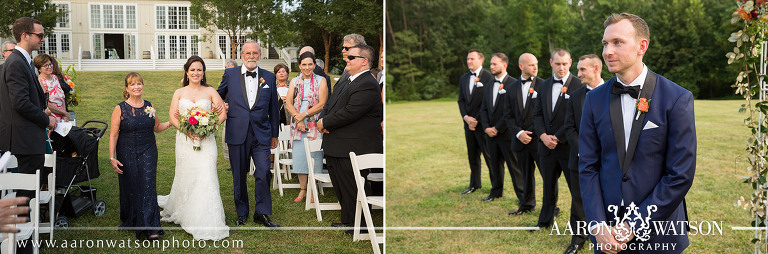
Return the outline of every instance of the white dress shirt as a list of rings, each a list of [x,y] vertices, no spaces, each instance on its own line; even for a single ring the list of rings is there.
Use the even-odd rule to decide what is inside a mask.
[[[624,124],[625,152],[628,147],[632,124],[635,117],[636,109],[636,99],[631,97],[629,94],[622,94],[621,97],[622,108],[623,126]],[[625,84],[617,78],[617,82],[625,86],[640,86],[640,90],[641,92],[648,72],[647,66],[644,66],[642,71],[638,77],[627,85]]]
[[[527,98],[529,91],[528,91],[532,83],[532,81],[526,81],[521,83],[522,92],[521,90],[522,96],[522,103],[523,107],[525,107]],[[525,79],[521,76],[521,77],[520,81],[521,80]],[[532,80],[533,77],[528,77]]]
[[[493,91],[493,95],[492,106],[496,107],[495,106],[495,105],[500,88],[499,90],[499,88],[503,80],[506,78],[507,74],[506,73],[500,78],[496,78],[494,84]]]
[[[553,83],[552,90],[552,107],[551,111],[554,112],[555,107],[559,96],[560,96],[562,88],[563,88],[564,84],[568,79],[570,74],[568,71],[565,76],[561,79],[556,78],[558,77],[553,77],[555,81],[556,80],[561,80],[563,84],[557,83]]]
[[[259,82],[258,84],[259,79],[258,72],[259,68],[258,67],[252,71],[257,73],[257,77],[244,76],[246,91],[246,96],[247,94],[249,108],[252,108],[254,105],[259,91]],[[241,75],[245,75],[247,70],[246,66],[242,64],[241,69]]]
[[[469,91],[470,95],[472,95],[474,87],[475,87],[475,78],[480,78],[479,77],[479,76],[482,70],[482,66],[476,70],[472,71],[474,75],[471,75],[470,74],[469,87]],[[474,79],[473,76],[475,77]]]

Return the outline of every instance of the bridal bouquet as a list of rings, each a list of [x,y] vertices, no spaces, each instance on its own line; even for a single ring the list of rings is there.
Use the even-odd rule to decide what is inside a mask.
[[[203,138],[214,133],[216,129],[218,121],[218,114],[213,112],[208,112],[199,107],[194,107],[189,110],[180,114],[179,125],[179,131],[187,135],[195,136],[201,138]],[[193,150],[200,151],[201,139],[193,139]]]

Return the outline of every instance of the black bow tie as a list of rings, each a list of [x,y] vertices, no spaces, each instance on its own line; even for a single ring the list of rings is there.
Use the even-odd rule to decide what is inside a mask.
[[[257,76],[257,72],[246,71],[246,74],[244,75],[249,76],[253,78],[256,78]]]
[[[469,74],[471,76],[477,76],[475,73],[470,71]]]
[[[621,84],[618,82],[614,82],[614,83],[611,89],[611,93],[620,95],[623,94],[629,94],[632,98],[637,99],[639,94],[640,86],[625,86]]]
[[[553,84],[556,83],[558,83],[563,84],[563,80],[562,79],[560,80],[553,80]]]
[[[529,79],[524,79],[520,80],[522,84],[526,83],[527,82],[531,82],[532,80],[532,78],[527,78]]]

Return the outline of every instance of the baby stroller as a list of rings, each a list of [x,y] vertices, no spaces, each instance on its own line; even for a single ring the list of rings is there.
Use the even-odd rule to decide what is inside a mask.
[[[79,127],[73,126],[69,133],[64,137],[52,132],[51,137],[53,150],[57,152],[56,164],[57,168],[56,183],[56,205],[54,227],[59,228],[65,228],[69,226],[68,218],[77,217],[91,210],[95,216],[102,216],[106,210],[106,203],[102,200],[97,200],[96,188],[92,187],[91,180],[99,177],[98,156],[98,147],[100,138],[104,135],[108,126],[107,122],[91,120],[86,122]],[[88,181],[88,186],[75,184]]]

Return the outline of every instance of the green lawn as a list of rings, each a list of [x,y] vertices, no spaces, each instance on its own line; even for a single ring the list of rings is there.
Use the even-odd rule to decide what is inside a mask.
[[[236,216],[233,198],[232,176],[230,172],[223,170],[229,167],[229,163],[220,154],[218,162],[220,189],[225,211],[227,224],[232,227],[228,240],[242,240],[244,245],[243,249],[215,249],[211,247],[212,241],[206,241],[207,248],[169,249],[173,253],[204,253],[217,252],[252,253],[366,253],[371,252],[370,241],[352,242],[352,238],[341,231],[330,228],[330,223],[340,221],[339,211],[323,211],[323,222],[317,222],[314,210],[304,211],[304,203],[294,203],[293,200],[298,193],[298,189],[287,189],[282,197],[276,190],[272,192],[273,206],[272,220],[284,227],[327,227],[328,230],[259,230],[260,226],[250,221],[246,226],[255,229],[244,229],[233,226]],[[98,217],[88,214],[70,220],[71,230],[56,230],[55,239],[59,241],[120,239],[133,241],[135,237],[133,231],[119,231],[115,228],[120,224],[117,176],[108,164],[108,154],[109,134],[100,141],[99,152],[99,161],[101,176],[92,182],[98,190],[98,198],[105,200],[108,208],[104,216]],[[77,87],[81,91],[82,99],[80,106],[73,108],[77,113],[78,122],[82,123],[88,120],[100,120],[109,122],[111,113],[115,105],[122,101],[122,92],[124,88],[124,78],[128,71],[114,72],[84,72],[79,72]],[[155,106],[161,121],[167,121],[169,107],[174,90],[181,87],[182,71],[141,71],[145,84],[144,99],[151,101]],[[159,152],[157,183],[158,194],[165,195],[169,193],[173,181],[175,166],[174,148],[175,140],[175,131],[170,129],[156,135]],[[59,253],[104,252],[159,252],[160,249],[134,249],[99,249],[43,248],[43,252]],[[192,236],[180,229],[168,229],[178,225],[167,223],[162,223],[166,233],[161,239],[192,240]],[[210,83],[215,86],[220,82],[223,71],[209,71],[206,76]],[[320,198],[323,203],[337,200],[332,190],[326,188],[326,195]],[[383,215],[381,210],[373,210],[374,217],[380,227]],[[253,178],[249,178],[249,193],[253,203]],[[86,227],[105,227],[100,230]],[[220,152],[222,142],[217,141]],[[44,240],[49,236],[45,233]],[[297,73],[291,73],[292,78]]]
[[[488,194],[490,186],[487,169],[483,163],[483,189],[468,195],[459,195],[468,185],[469,172],[462,123],[455,100],[396,103],[387,105],[386,127],[387,175],[387,227],[535,227],[541,206],[542,184],[540,174],[536,173],[537,206],[535,211],[521,216],[508,216],[507,213],[518,208],[509,175],[505,174],[505,198],[491,202],[479,201]],[[734,202],[741,196],[748,198],[751,190],[748,185],[741,183],[740,176],[746,174],[746,154],[744,146],[749,133],[742,120],[746,116],[738,113],[739,101],[695,101],[697,135],[698,141],[697,169],[693,186],[687,196],[690,221],[723,221],[723,235],[710,236],[695,235],[690,237],[691,243],[687,253],[745,253],[752,252],[751,231],[733,231],[732,226],[751,226],[748,211],[733,207]],[[391,230],[387,232],[388,250],[393,253],[429,252],[444,253],[562,253],[571,241],[569,236],[550,235],[550,231],[544,230],[535,232],[504,230],[487,230],[481,231],[459,230],[444,231],[432,230]],[[559,184],[560,191],[558,205],[562,210],[556,220],[559,225],[564,225],[569,217],[570,195],[565,180],[561,178]]]

